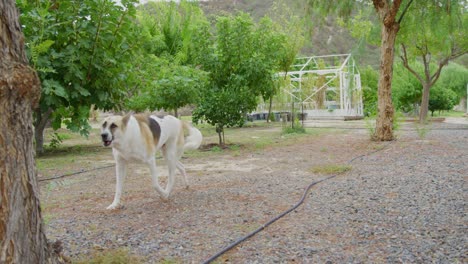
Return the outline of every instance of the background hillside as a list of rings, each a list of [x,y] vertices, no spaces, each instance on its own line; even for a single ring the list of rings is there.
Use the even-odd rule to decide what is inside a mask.
[[[307,36],[305,45],[300,54],[305,56],[314,55],[319,55],[352,53],[361,68],[370,65],[376,69],[378,65],[379,53],[378,47],[371,45],[358,45],[358,40],[352,38],[347,30],[338,26],[334,17],[329,17],[325,19],[316,17],[318,18],[310,18],[307,22]],[[199,3],[207,15],[219,15],[233,13],[240,11],[248,13],[256,20],[268,14],[274,19],[274,13],[272,13],[272,7],[282,0],[214,0],[210,1],[203,1]],[[290,0],[285,1],[288,5],[298,16],[305,17],[304,0]]]

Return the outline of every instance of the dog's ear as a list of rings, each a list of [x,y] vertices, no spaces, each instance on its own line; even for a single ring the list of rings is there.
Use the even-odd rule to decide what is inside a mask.
[[[122,117],[121,124],[121,129],[124,130],[125,130],[126,127],[131,116],[132,116],[132,112],[129,113]]]

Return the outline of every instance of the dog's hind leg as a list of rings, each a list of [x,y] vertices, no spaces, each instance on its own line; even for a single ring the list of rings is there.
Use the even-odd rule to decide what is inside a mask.
[[[184,182],[185,188],[187,189],[189,188],[189,184],[186,172],[185,167],[180,161],[182,157],[184,149],[181,147],[177,147],[177,161],[176,166],[180,173],[182,174]],[[163,154],[165,155],[164,152]]]
[[[112,210],[117,209],[121,206],[120,201],[124,184],[124,181],[126,176],[127,166],[126,161],[117,156],[116,157],[116,186],[114,199],[112,204],[107,207],[108,210]]]
[[[169,192],[163,189],[159,183],[159,177],[157,172],[156,163],[154,159],[152,159],[148,164],[150,169],[152,180],[153,186],[157,192],[161,195],[164,200],[166,200],[169,196]]]
[[[168,183],[166,188],[166,192],[167,192],[169,196],[172,191],[175,183],[175,174],[177,167],[177,159],[176,161],[174,154],[171,158],[169,155],[167,160],[166,160],[168,167]]]
[[[176,150],[174,144],[165,144],[167,145],[162,148],[161,147],[162,153],[166,161],[168,168],[168,183],[166,189],[166,193],[167,191],[168,195],[171,193],[175,183],[175,175],[176,169],[180,169],[184,167],[178,167],[178,162]]]
[[[188,190],[189,186],[188,180],[185,168],[183,164],[179,161],[177,161],[177,165],[176,163],[177,168],[179,171],[183,176],[185,186]]]

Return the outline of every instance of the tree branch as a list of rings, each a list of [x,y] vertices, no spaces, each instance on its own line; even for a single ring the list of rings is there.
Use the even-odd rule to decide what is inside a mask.
[[[397,24],[400,24],[402,20],[406,13],[413,1],[414,0],[410,0],[405,7],[397,22],[399,23]]]
[[[385,10],[387,5],[385,1],[386,0],[372,0],[374,7],[377,13],[380,17],[381,21],[384,21],[385,19]]]
[[[427,44],[426,47],[425,52],[421,55],[422,57],[424,69],[425,76],[426,78],[426,82],[430,82],[431,79],[430,74],[430,64],[431,58],[429,53],[428,55],[427,48]],[[428,56],[429,54],[429,58],[428,60]]]
[[[395,18],[398,11],[401,5],[402,1],[403,0],[394,0],[390,10],[390,15],[394,18]]]
[[[101,32],[100,33],[103,21],[104,13],[106,7],[106,3],[104,2],[101,6],[99,17],[99,20],[95,35],[92,49],[91,53],[91,57],[88,66],[86,77],[81,83],[89,81],[91,72],[92,64],[94,60],[95,56],[95,51],[98,44],[98,40]]]
[[[119,31],[125,17],[128,13],[128,9],[129,11],[128,7],[127,10],[124,12],[122,14],[120,18],[117,26],[113,34],[115,38],[115,35],[116,37],[118,31]],[[109,50],[111,49],[114,41],[114,39],[112,39],[109,45]]]
[[[431,76],[430,85],[430,87],[435,84],[435,83],[438,79],[440,76],[441,71],[444,66],[447,65],[449,60],[450,60],[450,56],[445,58],[439,63],[439,65],[437,71]]]
[[[406,48],[404,44],[401,44],[403,52],[403,56],[400,56],[400,57],[402,60],[404,67],[410,71],[422,84],[424,80],[420,74],[419,74],[409,66],[407,55]]]
[[[464,55],[468,53],[468,49],[467,48],[461,49],[457,51],[456,52],[456,47],[453,47],[451,51],[450,60],[452,60],[459,57]]]
[[[50,106],[46,112],[42,112],[39,106],[36,110],[36,124],[34,124],[35,128],[35,134],[39,130],[43,131],[45,128],[48,122],[50,117],[53,112],[53,110]]]
[[[402,0],[394,0],[393,3],[393,4],[390,8],[386,13],[385,16],[384,23],[386,26],[390,26],[395,23],[395,19],[398,11],[402,2]]]

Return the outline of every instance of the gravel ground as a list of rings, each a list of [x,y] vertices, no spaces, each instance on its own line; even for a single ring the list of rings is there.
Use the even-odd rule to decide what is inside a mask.
[[[468,170],[468,124],[433,123],[430,130],[414,129],[414,125],[405,123],[396,141],[384,143],[369,142],[367,129],[349,129],[339,133],[310,138],[286,147],[269,147],[255,152],[238,155],[221,154],[217,157],[184,159],[192,185],[190,189],[184,190],[179,177],[173,198],[164,203],[151,188],[147,170],[142,166],[134,165],[126,182],[124,198],[125,209],[109,212],[103,209],[112,201],[114,186],[114,173],[112,169],[94,172],[52,183],[42,185],[42,194],[49,238],[62,240],[66,254],[72,257],[106,249],[127,247],[131,253],[144,256],[148,264],[169,261],[176,263],[201,263],[229,244],[265,223],[297,202],[308,184],[328,176],[311,173],[313,166],[327,164],[350,164],[351,170],[312,188],[303,204],[297,209],[222,256],[216,261],[231,263],[467,263],[467,220],[465,207]]]

